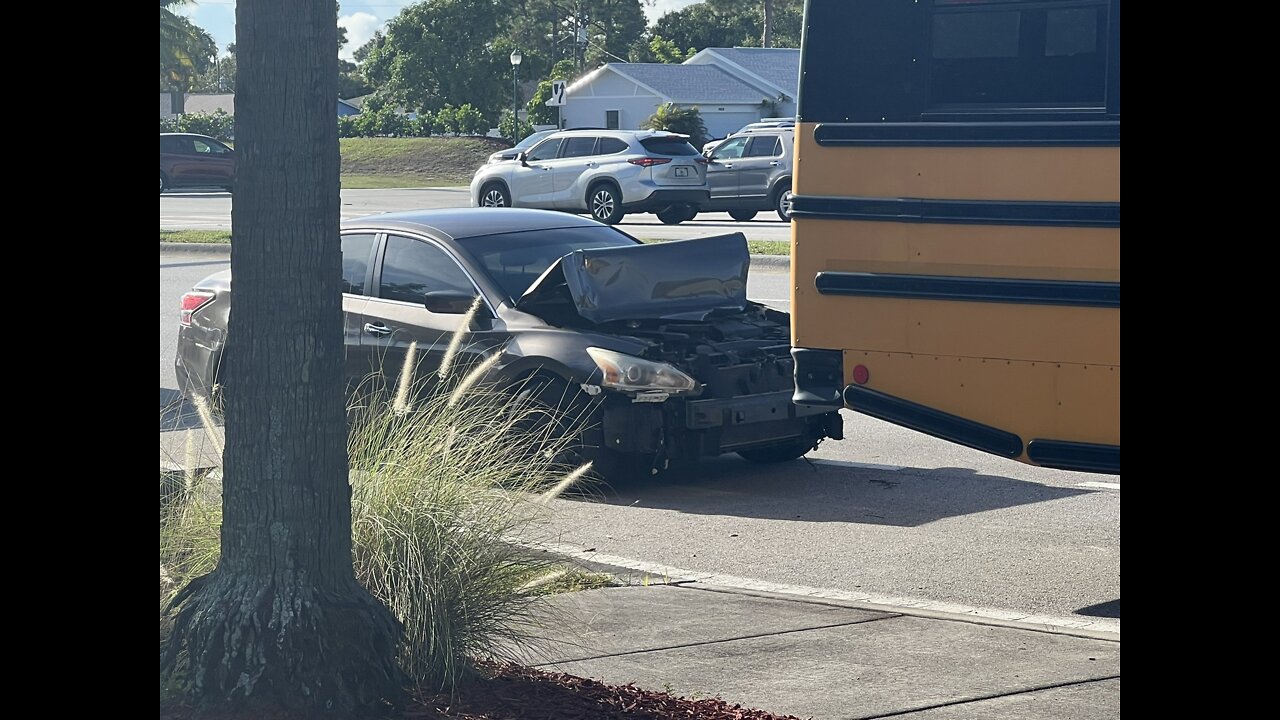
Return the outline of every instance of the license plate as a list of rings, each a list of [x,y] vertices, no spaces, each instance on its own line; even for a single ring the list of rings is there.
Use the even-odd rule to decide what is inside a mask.
[[[685,178],[689,177],[689,167],[674,167],[674,177],[681,178]]]

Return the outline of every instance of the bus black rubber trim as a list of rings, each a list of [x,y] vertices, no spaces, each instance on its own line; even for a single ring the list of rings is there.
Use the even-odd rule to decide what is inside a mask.
[[[793,218],[836,219],[944,224],[965,224],[1120,228],[1120,202],[995,201],[873,197],[843,197],[792,195]]]
[[[1106,308],[1120,308],[1120,283],[1075,281],[961,277],[949,276],[865,273],[824,271],[815,275],[815,288],[823,295],[1004,303]]]
[[[1059,469],[1120,475],[1120,446],[1116,445],[1096,444],[1057,440],[1035,439],[1028,444],[1027,452],[1030,459],[1039,465]]]
[[[910,123],[821,123],[815,128],[814,137],[818,145],[825,147],[932,147],[939,146],[972,147],[1006,146],[1013,147],[1043,146],[1056,147],[1101,146],[1120,147],[1120,121],[1094,120],[1050,122],[932,122]]]
[[[1023,446],[1021,438],[1016,434],[895,397],[864,387],[850,385],[845,387],[843,394],[846,405],[855,411],[972,448],[1009,458],[1017,458],[1022,454]]]

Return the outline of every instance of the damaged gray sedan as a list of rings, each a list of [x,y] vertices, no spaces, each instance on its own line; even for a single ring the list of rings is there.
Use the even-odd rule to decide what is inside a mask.
[[[734,452],[751,461],[774,462],[798,458],[827,438],[842,438],[841,416],[827,407],[794,405],[788,315],[746,299],[749,253],[742,234],[646,245],[612,227],[568,214],[538,210],[467,208],[378,215],[344,222],[342,230],[346,364],[353,384],[380,368],[398,369],[413,344],[419,372],[432,372],[441,362],[461,316],[480,300],[460,361],[470,364],[498,355],[488,380],[517,393],[532,393],[548,404],[581,413],[582,450],[605,478],[627,472],[654,474],[708,456]],[[214,386],[225,341],[230,297],[230,272],[207,277],[183,297],[176,367],[179,384],[187,394],[204,393]]]

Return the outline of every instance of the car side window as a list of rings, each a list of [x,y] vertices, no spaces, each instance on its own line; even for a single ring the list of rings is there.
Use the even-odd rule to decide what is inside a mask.
[[[629,149],[629,145],[625,142],[619,139],[610,137],[600,137],[596,154],[603,155],[619,153]]]
[[[756,136],[751,139],[745,154],[746,157],[775,157],[781,155],[781,144],[780,139],[776,136]]]
[[[450,255],[440,248],[426,242],[402,236],[390,235],[387,239],[378,295],[382,298],[423,305],[427,292],[448,291],[473,294],[477,291],[469,278]]]
[[[376,238],[375,234],[347,234],[342,236],[341,245],[342,260],[343,292],[356,295],[366,295],[366,281]]]
[[[725,142],[714,150],[712,157],[714,159],[736,159],[743,156],[744,149],[749,138],[744,137],[740,137]]]
[[[162,137],[160,140],[160,151],[164,153],[183,153],[183,144],[180,138],[174,137]]]
[[[564,140],[564,151],[561,156],[562,158],[583,157],[597,154],[595,148],[597,139],[594,137],[571,137]]]
[[[526,159],[530,161],[543,161],[556,158],[563,138],[550,138],[538,144],[527,154]]]
[[[199,139],[193,139],[194,151],[198,154],[217,154],[218,152],[211,144]]]

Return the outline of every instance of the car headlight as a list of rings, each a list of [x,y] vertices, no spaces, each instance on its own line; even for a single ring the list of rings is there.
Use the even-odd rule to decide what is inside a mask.
[[[602,386],[623,391],[664,391],[672,393],[692,392],[698,388],[698,382],[669,363],[656,362],[596,347],[588,347],[586,351],[603,374]]]

